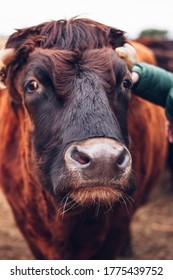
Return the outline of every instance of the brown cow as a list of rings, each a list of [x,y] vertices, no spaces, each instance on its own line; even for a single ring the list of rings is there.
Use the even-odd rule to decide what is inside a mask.
[[[147,46],[147,47],[151,49],[155,56],[157,61],[157,65],[171,72],[173,72],[173,40],[168,40],[161,37],[140,37],[135,41]]]
[[[131,81],[130,73],[125,63],[115,52],[115,48],[122,46],[126,41],[123,32],[114,28],[86,19],[75,19],[68,21],[64,20],[49,22],[33,27],[19,30],[8,38],[6,49],[1,53],[1,86],[2,90],[0,98],[0,133],[1,175],[0,182],[14,214],[17,224],[25,237],[35,257],[39,259],[111,259],[119,256],[129,238],[129,226],[134,210],[142,203],[156,178],[162,170],[166,153],[166,141],[164,135],[164,113],[160,108],[134,96],[129,101]],[[136,182],[136,191],[133,197],[134,187],[134,178]]]

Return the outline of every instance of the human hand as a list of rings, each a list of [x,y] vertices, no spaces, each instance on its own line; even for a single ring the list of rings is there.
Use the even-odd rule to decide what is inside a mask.
[[[173,121],[166,120],[165,126],[165,130],[166,136],[169,142],[172,143],[173,143]]]
[[[132,72],[131,75],[132,80],[133,84],[137,83],[139,79],[139,74],[136,72]]]

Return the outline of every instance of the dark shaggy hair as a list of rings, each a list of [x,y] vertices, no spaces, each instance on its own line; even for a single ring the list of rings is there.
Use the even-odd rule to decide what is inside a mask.
[[[13,92],[13,98],[17,103],[20,102],[19,98],[15,92],[15,90],[13,87],[15,78],[18,71],[27,61],[29,54],[36,48],[65,50],[78,52],[78,54],[82,53],[86,50],[95,49],[106,47],[111,47],[113,50],[117,47],[121,46],[126,42],[126,38],[124,36],[124,31],[111,27],[89,19],[83,18],[77,18],[75,17],[68,20],[62,20],[46,22],[39,25],[27,28],[22,29],[18,29],[15,33],[10,36],[6,44],[6,48],[14,48],[15,51],[15,55],[13,60],[7,68],[6,77],[7,77],[6,81],[10,87],[10,91]]]
[[[104,46],[111,46],[115,48],[124,44],[125,40],[124,36],[124,31],[105,25],[89,19],[81,18],[73,18],[69,20],[62,20],[46,22],[39,25],[28,28],[16,30],[18,31],[12,34],[7,42],[6,47],[13,47],[17,50],[23,47],[23,41],[26,45],[26,40],[35,43],[35,45],[44,48],[49,48],[64,49],[73,50],[101,48]]]

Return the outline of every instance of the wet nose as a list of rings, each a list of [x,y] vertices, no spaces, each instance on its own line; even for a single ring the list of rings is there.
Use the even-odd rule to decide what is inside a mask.
[[[68,149],[65,154],[65,161],[68,169],[78,171],[89,178],[101,176],[99,177],[109,177],[109,179],[118,175],[123,174],[127,169],[131,167],[131,157],[129,152],[127,148],[123,145],[111,139],[93,140],[90,139],[80,144],[76,145],[71,145]]]

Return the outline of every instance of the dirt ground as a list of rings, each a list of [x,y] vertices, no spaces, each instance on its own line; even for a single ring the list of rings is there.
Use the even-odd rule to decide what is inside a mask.
[[[165,170],[164,174],[156,186],[147,203],[138,210],[134,216],[131,226],[132,238],[132,247],[133,253],[125,259],[148,260],[148,259],[157,260],[166,260],[173,259],[173,190],[171,190],[171,181],[169,171]],[[34,259],[24,239],[15,225],[12,214],[3,194],[0,190],[0,260],[4,259],[9,260],[9,259],[16,260]]]

